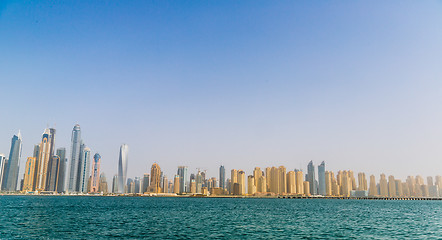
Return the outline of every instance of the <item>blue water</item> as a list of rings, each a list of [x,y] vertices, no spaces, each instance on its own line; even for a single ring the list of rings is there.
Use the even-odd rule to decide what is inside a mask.
[[[0,196],[0,239],[20,238],[29,239],[104,239],[115,238],[196,239],[203,238],[240,239],[331,239],[401,239],[405,238],[420,239],[442,239],[442,201],[395,201],[307,199],[221,199],[124,197],[6,196]]]

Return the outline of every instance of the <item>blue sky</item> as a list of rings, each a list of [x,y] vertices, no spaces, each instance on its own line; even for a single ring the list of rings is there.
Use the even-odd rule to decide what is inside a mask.
[[[118,147],[124,142],[130,146],[128,177],[139,176],[149,171],[152,163],[157,162],[171,179],[178,165],[188,165],[191,172],[198,168],[207,169],[209,175],[217,177],[218,164],[251,172],[256,165],[261,167],[285,165],[289,169],[304,167],[311,160],[318,164],[324,159],[329,170],[351,169],[377,175],[383,172],[403,178],[409,175],[434,175],[442,173],[442,60],[442,4],[437,1],[345,1],[339,2],[317,1],[129,1],[43,1],[1,1],[0,6],[0,73],[1,105],[0,152],[8,154],[12,135],[21,129],[24,140],[22,162],[32,154],[33,145],[39,142],[45,127],[55,125],[58,132],[56,146],[69,148],[71,130],[75,123],[81,124],[84,141],[92,150],[102,155],[102,169],[110,179],[117,170]]]

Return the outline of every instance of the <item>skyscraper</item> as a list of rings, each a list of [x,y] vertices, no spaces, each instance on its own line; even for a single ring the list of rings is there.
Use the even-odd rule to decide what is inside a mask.
[[[52,156],[48,166],[48,176],[47,180],[46,189],[48,191],[56,191],[58,187],[57,185],[59,181],[58,181],[60,166],[59,168],[60,162],[60,158],[57,156]]]
[[[312,195],[316,195],[317,193],[317,189],[315,173],[314,166],[312,161],[310,161],[307,167],[307,170],[306,181],[310,182],[309,183],[309,193]]]
[[[105,194],[108,193],[108,185],[105,174],[103,173],[101,173],[100,176],[99,184],[99,188],[98,191]]]
[[[92,167],[91,181],[91,185],[90,190],[95,193],[99,191],[100,172],[101,157],[99,153],[96,153],[93,158]]]
[[[34,157],[28,157],[27,161],[25,165],[24,177],[23,190],[23,191],[27,192],[34,191],[35,189],[35,182],[36,158]]]
[[[20,131],[19,131],[17,135],[14,135],[11,141],[11,147],[9,156],[5,169],[5,173],[3,177],[2,188],[3,190],[10,191],[16,191],[18,178],[19,166],[21,155],[22,143],[22,139]]]
[[[148,188],[150,184],[150,175],[147,173],[146,172],[143,176],[142,187],[142,193],[147,192],[148,190]]]
[[[79,180],[77,184],[78,188],[76,191],[79,192],[87,193],[88,184],[90,173],[90,166],[91,150],[85,144],[81,144],[80,151],[80,159],[79,172],[77,173],[78,179]]]
[[[128,145],[124,144],[120,146],[119,160],[118,165],[118,189],[119,193],[124,193],[124,188],[126,180],[127,174],[128,154]]]
[[[68,191],[71,192],[76,192],[78,191],[78,187],[77,185],[79,177],[78,176],[78,170],[80,159],[81,134],[80,124],[76,124],[72,130],[71,143],[70,165],[69,176],[68,187]]]
[[[148,187],[149,191],[147,192],[160,193],[161,193],[161,189],[160,185],[161,179],[161,170],[158,164],[156,163],[154,163],[151,168],[151,179],[149,189]]]
[[[180,177],[177,173],[177,175],[175,175],[174,180],[174,185],[173,190],[174,190],[173,192],[177,194],[180,193]]]
[[[318,167],[318,193],[319,195],[326,196],[326,187],[325,170],[325,163],[323,160],[322,162]]]
[[[118,175],[114,175],[112,181],[112,193],[119,193],[118,186],[119,182],[118,181]]]
[[[65,185],[66,180],[67,166],[66,149],[64,148],[59,148],[56,150],[56,154],[59,158],[59,167],[57,181],[57,187],[56,191],[59,193],[64,192],[66,188]]]
[[[43,191],[47,189],[47,183],[50,158],[51,158],[51,152],[50,152],[52,148],[51,143],[52,145],[52,139],[51,134],[49,129],[45,129],[45,130],[42,136],[42,140],[40,144],[39,153],[39,155],[37,159],[37,166],[36,185],[35,190],[41,192],[39,191]]]
[[[2,189],[2,185],[3,179],[5,173],[6,163],[6,158],[4,154],[0,154],[0,190]]]
[[[59,158],[53,158],[54,154],[55,142],[55,138],[56,130],[53,128],[49,128],[49,134],[50,132],[49,139],[50,146],[49,153],[49,158],[47,166],[46,183],[46,185],[45,189],[49,191],[55,191],[56,186],[57,182],[56,180],[58,176],[59,166]],[[54,160],[56,162],[51,162]],[[54,165],[54,170],[53,168]],[[56,174],[54,175],[51,174]]]
[[[219,169],[219,187],[224,190],[225,188],[226,190],[226,183],[225,172],[225,168],[222,164]]]
[[[179,192],[180,194],[188,192],[187,185],[189,184],[187,183],[188,177],[188,167],[186,166],[179,166],[178,169],[177,174],[179,177]]]

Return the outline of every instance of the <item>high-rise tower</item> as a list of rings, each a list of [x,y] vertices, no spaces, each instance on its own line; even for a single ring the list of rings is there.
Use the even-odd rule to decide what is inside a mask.
[[[319,195],[326,196],[326,187],[325,170],[325,163],[323,160],[322,162],[318,167],[318,193]]]
[[[225,168],[222,164],[219,169],[219,187],[224,190],[226,189],[225,182],[226,181],[225,176]]]
[[[160,185],[161,179],[161,170],[158,164],[156,163],[154,163],[151,168],[151,179],[150,184],[148,190],[148,192],[159,193],[161,193],[161,189]]]
[[[78,168],[79,170],[77,174],[78,176],[78,180],[77,185],[78,189],[75,191],[86,193],[87,191],[89,177],[90,171],[90,163],[91,151],[85,144],[81,144],[80,151],[80,163]]]
[[[187,170],[188,172],[188,167],[186,166],[179,166],[178,169],[177,174],[179,177],[179,192],[180,194],[188,192],[187,185],[188,175]]]
[[[118,192],[120,193],[124,193],[125,186],[127,174],[128,153],[128,145],[124,144],[120,146],[119,160],[118,165]]]
[[[310,161],[307,167],[306,181],[310,182],[309,183],[310,193],[312,195],[317,195],[317,182],[316,180],[314,166],[312,161]]]
[[[51,152],[52,147],[51,145],[53,141],[52,140],[51,133],[49,129],[45,129],[45,130],[42,136],[42,140],[40,144],[40,148],[39,155],[37,159],[37,166],[36,185],[35,190],[40,192],[46,190],[48,175],[49,172],[48,169],[51,156]]]
[[[5,169],[5,174],[3,174],[2,189],[8,191],[16,191],[18,178],[19,166],[21,155],[22,143],[22,139],[20,131],[19,130],[18,134],[13,136],[11,143],[11,147],[8,161],[7,162]]]
[[[80,125],[76,124],[73,129],[72,131],[71,142],[70,163],[69,178],[67,189],[70,192],[76,192],[78,188],[77,184],[78,182],[78,169],[80,158],[81,133]]]
[[[59,164],[58,168],[59,168],[58,172],[56,188],[56,191],[60,193],[65,191],[65,185],[67,169],[67,165],[66,150],[65,148],[58,148],[56,151],[56,156],[60,157],[59,158]]]
[[[90,188],[91,192],[98,192],[99,188],[100,174],[100,170],[101,156],[97,152],[94,156],[92,166],[91,182],[91,186]]]

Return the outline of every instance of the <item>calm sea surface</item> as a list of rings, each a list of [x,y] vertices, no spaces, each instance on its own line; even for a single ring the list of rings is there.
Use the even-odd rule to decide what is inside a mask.
[[[0,239],[18,238],[31,239],[90,239],[128,238],[183,239],[211,238],[234,239],[330,239],[401,239],[405,238],[420,239],[442,239],[442,201],[385,201],[351,200],[301,199],[219,199],[124,197],[110,197],[0,196]]]

